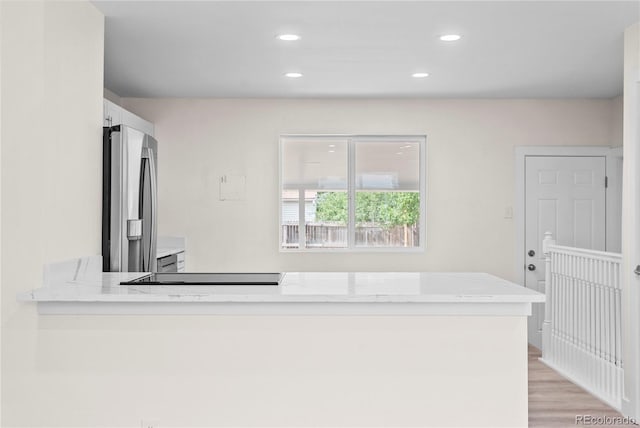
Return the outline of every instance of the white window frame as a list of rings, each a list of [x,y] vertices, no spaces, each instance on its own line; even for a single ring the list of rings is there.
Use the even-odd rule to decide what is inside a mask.
[[[377,135],[355,134],[281,134],[279,140],[279,163],[278,204],[279,208],[278,219],[278,243],[279,251],[283,253],[321,253],[325,252],[338,253],[342,252],[351,253],[357,252],[392,253],[408,253],[425,252],[427,235],[426,229],[427,199],[427,183],[426,179],[427,157],[427,150],[426,135]],[[299,248],[282,248],[282,218],[283,150],[284,140],[290,138],[300,138],[314,140],[321,140],[333,138],[342,138],[347,139],[348,156],[347,187],[348,198],[347,247],[343,248],[306,248],[305,227],[299,227]],[[364,141],[385,141],[392,142],[397,139],[406,142],[419,143],[419,183],[420,191],[419,246],[413,247],[363,247],[355,245],[355,195],[356,191],[355,184],[355,144]],[[304,203],[304,189],[299,189],[299,226],[304,224],[305,220]]]

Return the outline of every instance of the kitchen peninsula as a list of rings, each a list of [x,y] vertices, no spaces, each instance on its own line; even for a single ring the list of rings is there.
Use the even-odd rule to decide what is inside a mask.
[[[202,337],[212,351],[210,371],[203,375],[211,381],[209,411],[198,415],[192,423],[210,426],[527,426],[527,353],[526,326],[532,303],[545,301],[543,295],[485,273],[341,272],[285,273],[280,285],[188,286],[119,285],[142,273],[99,273],[100,262],[90,258],[80,262],[50,266],[45,274],[45,287],[19,295],[19,301],[37,302],[40,314],[129,315],[148,314],[217,315],[202,318]],[[169,410],[161,419],[166,426],[179,425]],[[175,329],[182,325],[177,317]]]

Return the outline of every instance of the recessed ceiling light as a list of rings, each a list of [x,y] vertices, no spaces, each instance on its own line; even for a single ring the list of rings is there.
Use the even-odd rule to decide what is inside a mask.
[[[336,150],[330,150],[327,152],[332,153],[336,152],[334,151]]]
[[[300,40],[301,37],[299,35],[293,34],[282,34],[277,36],[278,39],[284,41],[295,41]]]
[[[404,153],[400,152],[395,153],[398,155],[402,155]]]
[[[429,74],[424,72],[417,72],[412,74],[412,77],[417,78],[424,78],[429,76]]]
[[[284,76],[291,78],[299,78],[303,76],[302,73],[296,72],[289,72],[284,74],[286,75]]]
[[[457,34],[447,34],[449,35],[444,35],[440,36],[440,40],[443,41],[449,42],[453,41],[457,41],[461,39],[461,36]]]
[[[329,144],[329,147],[333,148],[334,146],[335,148],[335,144]]]

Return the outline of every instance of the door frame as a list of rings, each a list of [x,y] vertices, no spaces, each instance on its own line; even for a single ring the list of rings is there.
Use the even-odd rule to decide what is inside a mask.
[[[616,194],[621,185],[618,181],[612,178],[618,175],[614,173],[618,168],[615,159],[622,156],[622,147],[594,146],[515,146],[515,186],[514,211],[515,245],[516,253],[514,266],[516,282],[521,285],[525,286],[525,190],[526,186],[525,171],[526,156],[543,156],[556,157],[560,156],[575,157],[606,157],[605,174],[609,179],[607,191],[605,195],[605,222],[606,226],[605,237],[605,249],[609,249],[611,237],[616,227],[619,227],[620,221],[618,217],[616,225],[615,206],[615,199],[610,196]]]

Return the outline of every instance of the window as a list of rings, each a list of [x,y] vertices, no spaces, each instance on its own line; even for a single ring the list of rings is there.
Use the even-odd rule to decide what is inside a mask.
[[[396,249],[412,250],[424,248],[425,210],[425,163],[426,137],[419,136],[282,136],[281,141],[281,163],[280,246],[282,250],[345,249],[349,250]]]

